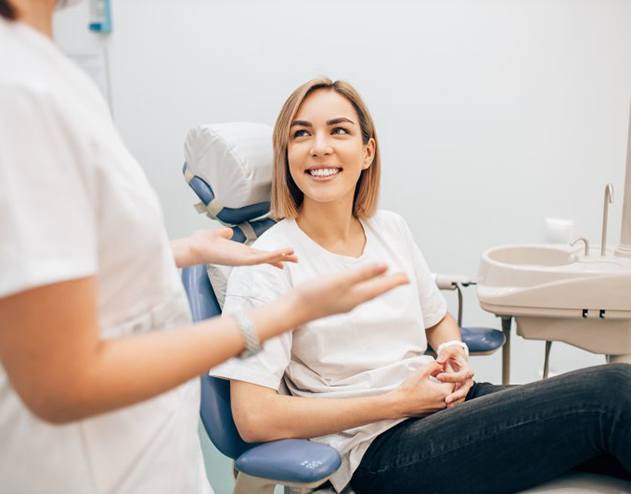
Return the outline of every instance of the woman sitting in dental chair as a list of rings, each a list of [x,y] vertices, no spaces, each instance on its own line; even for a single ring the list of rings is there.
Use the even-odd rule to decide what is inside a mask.
[[[523,386],[502,386],[474,382],[466,346],[460,340],[459,328],[446,309],[446,303],[431,278],[430,271],[403,218],[393,213],[377,210],[380,170],[379,148],[373,122],[361,98],[348,83],[314,79],[296,89],[283,106],[274,129],[274,173],[272,208],[275,217],[284,218],[254,243],[257,248],[271,250],[291,244],[300,261],[282,271],[263,265],[248,269],[236,268],[230,276],[223,313],[242,312],[281,296],[298,283],[373,261],[387,262],[391,271],[405,273],[410,283],[348,313],[319,320],[267,342],[260,353],[244,361],[232,361],[212,370],[211,374],[231,380],[232,407],[236,424],[244,440],[255,442],[289,438],[310,438],[337,448],[344,461],[330,481],[338,492],[350,483],[357,493],[458,492],[478,493],[512,492],[536,485],[579,466],[629,478],[631,466],[631,366],[623,364],[589,368]],[[436,361],[424,355],[428,344],[438,352]]]

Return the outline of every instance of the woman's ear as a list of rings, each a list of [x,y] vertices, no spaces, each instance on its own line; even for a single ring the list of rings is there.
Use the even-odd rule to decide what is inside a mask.
[[[374,160],[375,154],[376,143],[374,138],[370,138],[368,142],[365,146],[364,152],[364,156],[362,169],[364,170],[369,168]]]

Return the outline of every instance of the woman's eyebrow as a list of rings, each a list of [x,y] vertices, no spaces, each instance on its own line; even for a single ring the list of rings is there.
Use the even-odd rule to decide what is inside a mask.
[[[312,125],[310,122],[302,120],[297,120],[293,121],[290,127],[297,126],[312,127]]]
[[[346,117],[337,117],[326,122],[327,126],[329,126],[344,122],[349,123],[354,125],[354,122]],[[296,120],[292,122],[290,127],[297,126],[312,127],[312,124],[310,122],[302,120]]]
[[[334,125],[340,123],[346,122],[354,125],[354,122],[351,120],[345,117],[340,117],[333,119],[329,120],[326,122],[328,126]]]

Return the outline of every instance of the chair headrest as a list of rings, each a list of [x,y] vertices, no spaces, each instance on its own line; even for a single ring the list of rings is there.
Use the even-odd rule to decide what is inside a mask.
[[[185,143],[186,162],[184,166],[184,174],[187,181],[201,201],[196,207],[198,211],[229,226],[237,225],[264,217],[269,213],[273,164],[272,127],[264,124],[241,122],[201,125],[188,131]]]

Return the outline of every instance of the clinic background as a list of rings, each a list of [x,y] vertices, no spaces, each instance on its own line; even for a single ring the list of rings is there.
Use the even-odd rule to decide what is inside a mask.
[[[619,243],[631,82],[631,0],[436,0],[319,0],[306,3],[293,0],[112,0],[114,32],[105,38],[88,32],[87,3],[56,16],[56,39],[67,52],[92,61],[102,57],[107,74],[100,74],[123,139],[144,168],[161,201],[171,238],[211,225],[210,220],[193,212],[193,197],[181,175],[184,136],[189,128],[200,123],[243,121],[273,123],[284,100],[297,85],[319,75],[348,80],[358,88],[375,117],[383,161],[381,206],[404,215],[434,272],[476,275],[481,252],[497,244],[546,242],[545,217],[562,217],[575,221],[574,237],[586,236],[594,246],[600,242],[604,184],[611,182],[617,190],[609,221],[609,246]],[[512,382],[522,383],[540,378],[545,344],[512,337]],[[556,342],[551,354],[551,374],[604,362],[605,358]],[[479,309],[473,288],[465,291],[465,324],[499,326],[499,320]],[[479,380],[499,382],[501,360],[500,353],[472,359]],[[455,313],[455,295],[449,291],[446,295]]]
[[[563,217],[575,221],[574,236],[586,236],[594,246],[600,243],[604,184],[613,182],[616,192],[609,220],[609,246],[618,245],[631,88],[631,0],[509,0],[485,1],[321,0],[307,4],[290,0],[113,0],[114,32],[107,38],[87,32],[87,2],[56,16],[55,38],[72,55],[107,53],[112,109],[121,137],[144,168],[161,201],[171,239],[214,224],[193,210],[194,199],[182,176],[183,143],[187,130],[196,124],[235,121],[264,122],[272,126],[284,100],[297,85],[319,74],[350,81],[362,93],[375,119],[382,152],[382,207],[404,215],[434,272],[476,275],[481,254],[488,247],[508,243],[546,242],[545,217]],[[513,338],[512,381],[525,383],[539,377],[543,360],[543,343]],[[556,342],[552,350],[551,369],[553,373],[603,362],[603,358]],[[499,326],[499,320],[479,309],[474,287],[465,291],[465,324]],[[478,378],[499,382],[500,354],[473,359]],[[455,312],[455,293],[444,293]]]
[[[625,0],[409,0],[319,0],[306,3],[292,0],[112,0],[114,33],[105,37],[88,32],[87,3],[56,16],[56,38],[66,52],[104,61],[108,97],[122,138],[144,168],[161,201],[169,233],[172,239],[212,223],[192,210],[193,198],[181,174],[184,136],[190,127],[203,123],[237,121],[273,123],[285,99],[297,85],[319,75],[348,80],[359,89],[375,118],[383,162],[381,206],[404,215],[434,272],[476,274],[481,253],[492,245],[546,242],[545,217],[562,217],[575,221],[574,237],[586,236],[594,246],[600,242],[604,184],[612,182],[616,190],[615,203],[610,211],[608,245],[615,246],[619,241],[631,84],[631,1]],[[512,382],[521,383],[540,378],[545,344],[512,337]],[[556,342],[551,353],[551,374],[605,362],[605,358]],[[465,324],[499,326],[499,320],[479,308],[473,287],[465,291]],[[500,351],[493,356],[472,359],[478,380],[500,382]],[[455,293],[445,293],[455,314]]]

